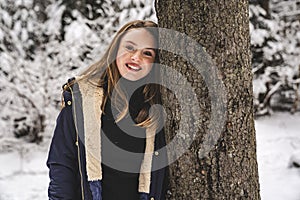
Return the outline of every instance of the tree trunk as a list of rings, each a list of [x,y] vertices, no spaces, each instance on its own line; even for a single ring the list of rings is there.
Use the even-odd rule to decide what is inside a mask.
[[[166,198],[180,200],[195,199],[248,199],[255,200],[260,199],[256,153],[256,144],[253,111],[252,77],[250,59],[250,45],[248,11],[248,0],[228,0],[224,1],[216,0],[156,0],[156,8],[159,26],[170,30],[165,33],[162,29],[160,41],[162,50],[160,56],[160,62],[168,69],[164,71],[163,82],[169,90],[163,90],[163,100],[167,117],[165,123],[167,143],[171,144],[176,139],[176,146],[168,145],[170,163],[174,161],[170,166],[170,189]],[[186,79],[188,83],[183,82],[181,75]],[[193,87],[190,92],[186,92],[188,87]],[[178,32],[186,34],[178,37]],[[195,100],[191,93],[195,93]]]

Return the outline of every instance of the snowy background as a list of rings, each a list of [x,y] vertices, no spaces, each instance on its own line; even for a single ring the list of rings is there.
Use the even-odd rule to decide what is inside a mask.
[[[134,19],[150,19],[156,21],[155,13],[152,0],[84,0],[0,0],[0,137],[0,200],[39,199],[47,199],[48,171],[45,164],[50,141],[60,106],[60,98],[61,86],[68,78],[77,74],[87,66],[99,58],[116,30],[125,23]],[[299,97],[300,73],[300,0],[250,0],[249,15],[250,23],[254,94],[254,105],[256,118],[257,150],[261,190],[262,200],[300,200],[300,136],[297,130],[300,130],[300,101]]]

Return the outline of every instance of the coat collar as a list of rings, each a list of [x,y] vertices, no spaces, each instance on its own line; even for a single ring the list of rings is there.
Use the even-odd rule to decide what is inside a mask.
[[[81,80],[77,78],[79,80],[74,84],[72,93],[73,105],[73,113],[75,125],[79,136],[85,146],[86,171],[87,175],[88,181],[93,181],[102,180],[101,155],[101,114],[102,116],[101,106],[104,94],[103,89],[85,80]],[[141,166],[139,178],[139,184],[138,191],[140,192],[149,193],[150,191],[151,174],[152,160],[154,150],[155,134],[156,130],[148,128],[146,130],[146,144],[144,156]]]

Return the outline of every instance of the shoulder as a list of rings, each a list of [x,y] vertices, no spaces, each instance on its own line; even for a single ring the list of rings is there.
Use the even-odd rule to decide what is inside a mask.
[[[63,90],[62,97],[62,105],[63,109],[66,106],[71,106],[74,102],[72,101],[81,102],[83,101],[81,100],[92,99],[101,102],[104,94],[103,90],[105,89],[94,81],[83,78],[81,76],[77,76],[69,79],[66,83],[62,85]]]
[[[74,77],[70,78],[69,78],[67,82],[62,85],[63,92],[62,93],[62,108],[64,108],[66,106],[71,106],[72,104],[72,94],[73,86],[75,82],[76,78]]]
[[[69,91],[70,92],[71,91],[73,86],[76,81],[76,77],[71,77],[73,78],[69,78],[66,83],[65,82],[62,86],[63,91]]]

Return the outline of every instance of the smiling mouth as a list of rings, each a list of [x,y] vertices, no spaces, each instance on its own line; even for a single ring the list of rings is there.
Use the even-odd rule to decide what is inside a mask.
[[[131,70],[136,71],[140,71],[142,68],[136,65],[132,65],[127,63],[128,64],[125,64],[128,69]]]

